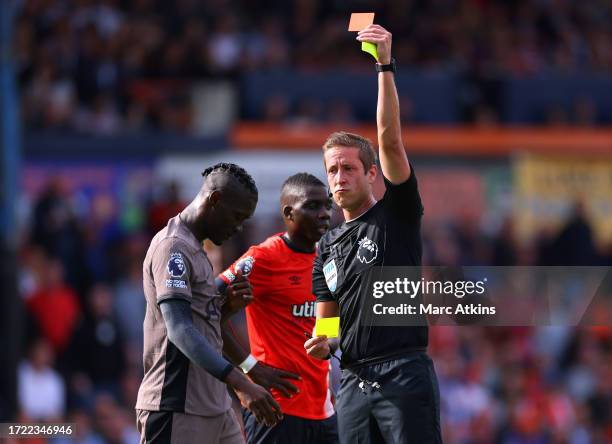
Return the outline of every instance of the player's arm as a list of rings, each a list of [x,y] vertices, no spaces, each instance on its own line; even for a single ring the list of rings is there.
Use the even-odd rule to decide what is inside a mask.
[[[377,129],[379,149],[379,156],[383,174],[392,184],[402,184],[410,177],[411,171],[402,140],[399,105],[399,100],[394,78],[394,73],[390,71],[378,73]],[[358,33],[357,40],[370,42],[376,44],[379,58],[379,63],[385,65],[391,63],[391,50],[392,38],[391,33],[379,25],[373,24]]]
[[[184,355],[218,379],[229,384],[236,392],[243,405],[254,413],[258,421],[263,422],[269,426],[276,424],[282,417],[280,407],[266,390],[248,380],[244,375],[217,353],[208,341],[195,327],[192,319],[190,303],[182,299],[168,297],[159,304],[167,330],[168,338]]]
[[[173,299],[166,299],[160,303],[160,307],[167,330],[168,338],[175,346],[193,362],[197,364],[219,380],[224,381],[234,367],[220,355],[218,354],[204,336],[195,328],[192,318],[190,303],[184,300],[171,298]]]
[[[217,291],[224,296],[224,301],[221,307],[221,323],[223,324],[228,321],[230,317],[251,303],[253,299],[252,287],[248,279],[242,275],[242,271],[238,270],[233,281],[228,283],[220,277],[215,278],[215,286],[217,287]]]
[[[318,336],[309,339],[305,342],[304,347],[308,355],[317,359],[329,359],[331,353],[334,353],[337,349],[339,344],[337,338],[328,339],[326,336]],[[316,302],[316,318],[326,318],[339,316],[339,307],[337,302],[334,301]]]
[[[258,361],[250,354],[250,350],[241,344],[249,344],[248,333],[246,338],[238,335],[229,318],[235,312],[245,307],[253,301],[253,289],[248,278],[244,275],[246,267],[246,274],[257,273],[254,264],[261,259],[257,249],[251,247],[243,256],[215,279],[215,283],[219,292],[225,296],[222,312],[222,320],[225,313],[225,319],[222,323],[223,352],[229,359],[243,370],[252,381],[268,389],[275,388],[286,397],[290,398],[293,394],[298,392],[298,388],[287,379],[300,380],[299,375],[280,369],[276,369]]]
[[[251,380],[269,390],[273,388],[277,389],[283,396],[290,398],[298,391],[297,387],[287,379],[301,380],[299,375],[269,366],[262,362],[255,359],[250,353],[248,346],[243,348],[242,343],[248,344],[248,338],[240,338],[238,333],[233,327],[232,321],[230,320],[222,325],[223,353],[235,364],[240,367]]]

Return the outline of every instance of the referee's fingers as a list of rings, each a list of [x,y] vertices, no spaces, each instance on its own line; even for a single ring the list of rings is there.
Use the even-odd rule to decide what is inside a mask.
[[[327,336],[318,336],[308,339],[305,343],[303,347],[307,349],[311,348],[316,345],[327,340]]]

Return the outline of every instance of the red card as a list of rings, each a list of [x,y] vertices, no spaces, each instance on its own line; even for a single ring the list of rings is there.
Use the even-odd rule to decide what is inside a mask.
[[[358,32],[364,29],[369,25],[373,24],[374,20],[375,13],[352,13],[350,19],[348,31],[354,31]]]

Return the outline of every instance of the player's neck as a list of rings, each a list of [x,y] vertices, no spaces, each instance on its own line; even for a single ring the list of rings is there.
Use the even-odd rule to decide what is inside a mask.
[[[282,237],[288,247],[294,251],[302,253],[313,253],[315,250],[315,244],[311,241],[307,240],[300,236],[295,233],[292,235],[287,231]]]
[[[360,205],[354,209],[343,209],[343,213],[345,222],[349,222],[358,218],[364,214],[377,203],[377,202],[373,195],[370,195],[368,199],[364,200],[364,202]]]
[[[205,233],[200,233],[197,228],[198,224],[196,223],[197,219],[197,213],[191,205],[190,205],[179,214],[179,218],[182,222],[189,230],[194,236],[198,242],[202,242],[206,237]]]

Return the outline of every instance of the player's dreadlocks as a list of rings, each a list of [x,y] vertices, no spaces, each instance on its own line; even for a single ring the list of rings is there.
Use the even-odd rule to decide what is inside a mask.
[[[232,163],[221,162],[207,168],[202,172],[202,176],[206,178],[208,176],[213,173],[230,174],[236,179],[249,191],[255,196],[258,196],[258,190],[254,181],[250,175],[241,167]]]

